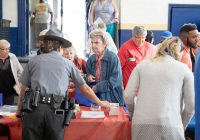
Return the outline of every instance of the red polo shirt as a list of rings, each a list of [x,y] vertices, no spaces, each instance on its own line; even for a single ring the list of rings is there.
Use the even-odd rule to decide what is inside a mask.
[[[183,44],[184,48],[181,60],[182,63],[185,63],[192,71],[192,64],[190,54],[190,49],[184,45]]]
[[[121,46],[117,54],[120,60],[122,71],[123,78],[123,82],[124,88],[125,88],[128,82],[128,80],[130,76],[132,71],[136,66],[137,65],[143,60],[154,57],[157,49],[156,48],[155,46],[145,41],[143,45],[144,46],[139,47],[134,43],[132,39],[130,39]],[[127,61],[128,59],[129,57],[131,60],[132,61]]]

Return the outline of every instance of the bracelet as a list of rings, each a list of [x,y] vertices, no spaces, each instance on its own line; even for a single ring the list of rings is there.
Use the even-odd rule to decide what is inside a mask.
[[[16,115],[16,118],[22,118],[24,116],[22,115]]]

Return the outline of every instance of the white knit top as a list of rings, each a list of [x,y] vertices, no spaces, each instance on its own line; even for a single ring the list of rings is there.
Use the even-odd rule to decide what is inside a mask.
[[[146,60],[141,63],[133,70],[124,93],[124,99],[128,110],[132,116],[132,139],[137,140],[158,140],[163,139],[176,140],[180,140],[184,139],[184,129],[188,124],[194,113],[194,78],[192,73],[190,69],[184,64],[175,60],[172,56],[168,56],[163,60]],[[134,108],[134,98],[138,89],[140,90],[137,97],[137,102]]]

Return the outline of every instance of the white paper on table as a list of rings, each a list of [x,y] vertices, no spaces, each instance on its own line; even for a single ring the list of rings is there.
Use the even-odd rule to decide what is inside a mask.
[[[5,112],[0,112],[0,115],[5,116],[15,115],[17,113]]]
[[[105,116],[104,111],[82,111],[80,119],[81,118],[104,118]]]

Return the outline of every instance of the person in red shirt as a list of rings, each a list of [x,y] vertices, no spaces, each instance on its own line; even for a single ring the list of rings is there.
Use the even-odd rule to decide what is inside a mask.
[[[156,51],[156,47],[148,42],[145,41],[147,34],[147,30],[142,26],[135,26],[132,31],[132,38],[123,44],[120,48],[117,54],[120,60],[122,71],[123,79],[123,83],[124,89],[126,86],[132,71],[141,61],[146,59],[151,58],[155,55]]]
[[[81,58],[79,58],[77,57],[75,48],[72,46],[68,48],[65,48],[63,51],[63,56],[68,59],[72,61],[76,66],[79,70],[84,79],[85,79],[86,71],[86,61]],[[75,94],[75,86],[71,79],[70,79],[68,87],[69,97],[70,98],[74,98]]]
[[[198,37],[198,33],[197,26],[194,24],[184,24],[180,31],[180,37],[183,43],[184,51],[183,49],[182,55],[181,62],[184,63],[192,70],[192,63],[190,53],[190,48],[195,48],[193,49],[197,48]]]

